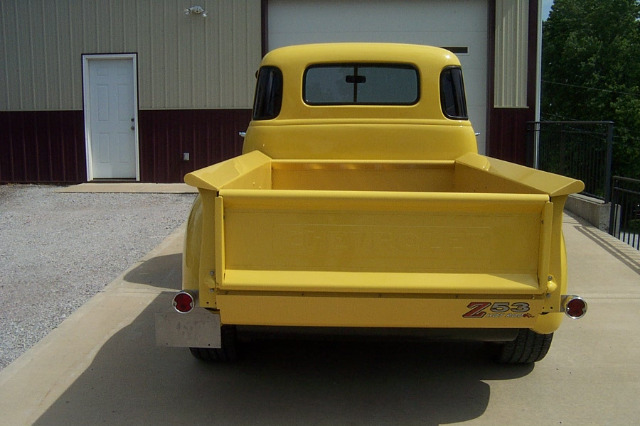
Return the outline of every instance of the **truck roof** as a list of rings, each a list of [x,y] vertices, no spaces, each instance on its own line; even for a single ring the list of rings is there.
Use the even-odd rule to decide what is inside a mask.
[[[457,56],[446,49],[423,45],[388,43],[325,43],[288,46],[276,49],[268,53],[262,61],[262,65],[276,65],[282,68],[293,69],[305,69],[308,65],[316,63],[367,62],[391,62],[415,64],[418,69],[433,70],[434,67],[439,70],[448,66],[461,66]]]

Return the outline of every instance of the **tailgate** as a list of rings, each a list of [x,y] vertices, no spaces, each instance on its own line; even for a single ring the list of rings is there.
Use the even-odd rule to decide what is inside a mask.
[[[293,292],[391,294],[540,295],[545,291],[549,264],[552,206],[547,195],[468,193],[437,193],[277,190],[221,190],[216,201],[216,273],[219,290],[233,292]]]

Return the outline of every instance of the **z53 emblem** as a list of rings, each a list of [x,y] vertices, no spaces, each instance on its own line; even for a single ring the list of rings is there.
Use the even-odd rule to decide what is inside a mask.
[[[489,313],[489,317],[502,317],[504,313],[506,316],[521,317],[531,317],[531,315],[526,314],[530,309],[529,304],[525,302],[515,302],[510,304],[507,302],[470,302],[467,306],[470,310],[461,316],[464,318],[484,318]]]

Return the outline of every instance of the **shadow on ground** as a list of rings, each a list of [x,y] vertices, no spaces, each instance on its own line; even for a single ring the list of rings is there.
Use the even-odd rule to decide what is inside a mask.
[[[590,226],[576,226],[577,230],[624,264],[637,274],[640,275],[640,253],[632,247],[619,240],[613,240],[613,238]]]
[[[506,367],[493,364],[485,345],[476,343],[417,343],[390,341],[356,342],[297,341],[277,339],[251,341],[243,344],[243,358],[234,364],[207,364],[193,359],[187,349],[156,347],[154,343],[154,314],[163,310],[170,302],[171,294],[163,293],[132,323],[118,332],[99,350],[90,366],[75,382],[41,417],[36,424],[265,424],[420,424],[424,425],[458,422],[476,418],[486,410],[492,389],[483,380],[506,380],[528,375],[533,367]]]
[[[146,260],[133,269],[126,273],[124,280],[130,283],[150,285],[156,287],[163,288],[167,288],[179,290],[181,287],[181,271],[182,253],[156,256]]]

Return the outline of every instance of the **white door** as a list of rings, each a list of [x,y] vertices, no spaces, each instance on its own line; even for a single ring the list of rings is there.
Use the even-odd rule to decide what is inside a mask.
[[[480,152],[485,153],[485,137],[487,106],[487,82],[488,0],[430,0],[426,1],[406,0],[369,0],[365,2],[358,0],[268,0],[268,50],[283,46],[307,43],[353,41],[390,42],[421,44],[455,48],[463,68],[469,115],[475,131],[481,134],[477,138]]]
[[[85,132],[87,143],[87,160],[88,180],[101,179],[139,179],[137,132],[137,108],[135,68],[135,55],[86,55],[84,59],[84,84]]]

